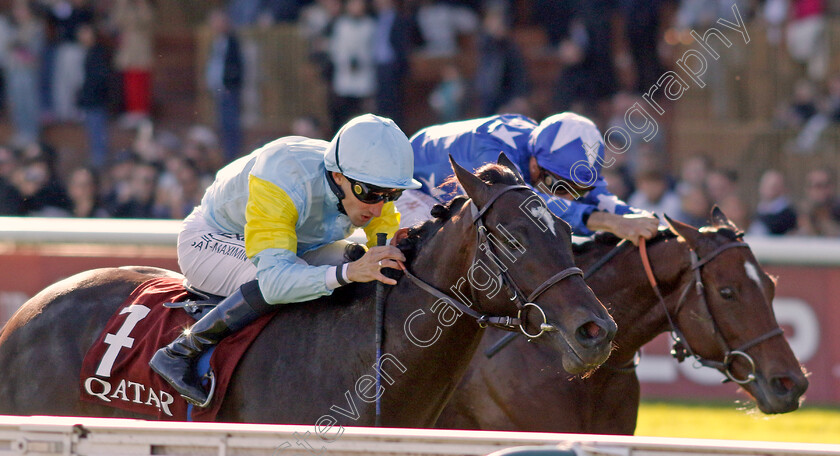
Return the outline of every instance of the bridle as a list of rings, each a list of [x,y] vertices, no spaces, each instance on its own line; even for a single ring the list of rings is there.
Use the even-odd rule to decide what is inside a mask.
[[[746,243],[734,241],[722,245],[700,260],[694,249],[689,249],[691,263],[692,279],[683,290],[678,301],[672,317],[666,305],[652,271],[649,258],[647,254],[646,242],[643,237],[639,243],[639,250],[646,275],[663,309],[671,329],[672,339],[674,343],[671,352],[672,356],[679,362],[683,361],[689,356],[693,357],[701,365],[714,368],[725,374],[728,380],[743,385],[756,380],[755,373],[756,367],[753,358],[745,351],[769,339],[783,334],[783,330],[778,326],[732,350],[724,338],[707,302],[701,270],[703,266],[715,259],[719,254],[732,248],[738,248],[749,247]],[[700,304],[710,318],[717,342],[725,355],[723,362],[706,359],[695,353],[691,348],[682,332],[674,320],[679,313],[692,287],[695,289]],[[739,378],[731,371],[733,363],[738,357],[742,357],[750,365],[750,372],[743,378]]]
[[[497,269],[495,273],[501,280],[512,301],[517,305],[518,312],[516,317],[504,316],[494,316],[477,311],[460,300],[442,292],[409,272],[405,266],[400,263],[403,272],[414,284],[428,293],[448,303],[462,312],[476,319],[480,327],[492,326],[509,331],[519,331],[530,339],[535,339],[547,332],[558,331],[555,326],[548,323],[546,315],[542,308],[534,302],[541,294],[564,279],[577,275],[583,276],[582,270],[576,267],[570,267],[563,270],[549,278],[527,295],[523,292],[507,271],[507,267],[502,264],[488,236],[487,229],[483,222],[483,218],[488,209],[505,193],[516,190],[525,190],[533,192],[529,187],[522,185],[511,185],[503,188],[492,196],[479,211],[472,199],[468,200],[473,218],[472,222],[476,227],[478,240],[476,251],[470,264],[476,264],[476,257],[479,251],[485,252]],[[535,334],[529,333],[526,327],[528,312],[535,309],[543,317],[539,332]],[[472,283],[470,283],[470,290],[473,297],[476,291]]]

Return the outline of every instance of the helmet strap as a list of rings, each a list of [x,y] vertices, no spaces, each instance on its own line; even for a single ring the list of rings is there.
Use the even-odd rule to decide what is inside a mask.
[[[343,205],[342,201],[345,197],[345,193],[341,188],[335,181],[330,171],[325,169],[325,173],[328,184],[330,188],[335,195],[338,199],[337,208],[340,213],[347,215],[346,211]]]

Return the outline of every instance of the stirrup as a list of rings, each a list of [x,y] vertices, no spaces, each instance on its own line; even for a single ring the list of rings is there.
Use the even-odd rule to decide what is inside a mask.
[[[202,376],[202,379],[209,379],[211,382],[210,390],[208,393],[207,398],[203,403],[196,400],[185,395],[181,394],[181,397],[185,399],[189,403],[193,405],[198,407],[205,408],[211,403],[215,392],[216,384],[216,378],[214,373],[212,369]]]

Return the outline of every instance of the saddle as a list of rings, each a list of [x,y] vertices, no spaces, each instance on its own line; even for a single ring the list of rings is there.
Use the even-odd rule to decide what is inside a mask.
[[[226,338],[212,350],[204,354],[198,363],[199,376],[212,372],[215,379],[214,398],[208,407],[194,409],[166,382],[149,368],[148,363],[152,355],[160,348],[171,342],[177,335],[223,298],[186,287],[181,278],[155,278],[140,284],[116,310],[95,342],[86,353],[80,374],[80,400],[102,406],[115,408],[162,420],[195,421],[213,421],[223,403],[227,386],[239,361],[258,334],[273,317],[273,313],[261,317],[248,326]]]

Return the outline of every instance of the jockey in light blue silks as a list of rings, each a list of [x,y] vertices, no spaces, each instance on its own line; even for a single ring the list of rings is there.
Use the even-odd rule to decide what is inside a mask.
[[[600,172],[605,159],[605,147],[599,130],[591,120],[571,112],[566,112],[549,117],[539,124],[522,115],[508,114],[432,126],[419,131],[410,139],[415,157],[415,178],[423,184],[421,190],[441,202],[446,202],[455,195],[448,186],[440,187],[452,174],[448,159],[450,153],[457,163],[473,171],[485,164],[496,162],[500,152],[504,152],[519,168],[523,177],[546,202],[549,209],[571,225],[574,233],[583,236],[591,235],[596,231],[607,231],[637,244],[640,237],[648,239],[657,233],[658,221],[654,216],[632,208],[609,192]],[[414,196],[408,192],[407,201]]]
[[[376,247],[376,233],[383,232],[392,238],[399,227],[400,217],[393,204],[405,189],[418,189],[421,184],[413,179],[413,154],[407,137],[392,120],[368,114],[353,119],[341,128],[331,142],[296,136],[280,138],[231,163],[219,171],[214,182],[206,191],[201,203],[183,223],[177,247],[180,268],[191,285],[202,291],[227,297],[171,343],[157,351],[149,365],[190,402],[203,405],[208,395],[201,387],[193,366],[202,353],[279,304],[300,302],[331,294],[333,290],[352,282],[380,281],[393,285],[395,281],[383,275],[380,270],[385,267],[398,268],[396,260],[406,259],[394,245]],[[346,263],[344,256],[345,239],[359,227],[364,228],[370,249],[358,260]]]

